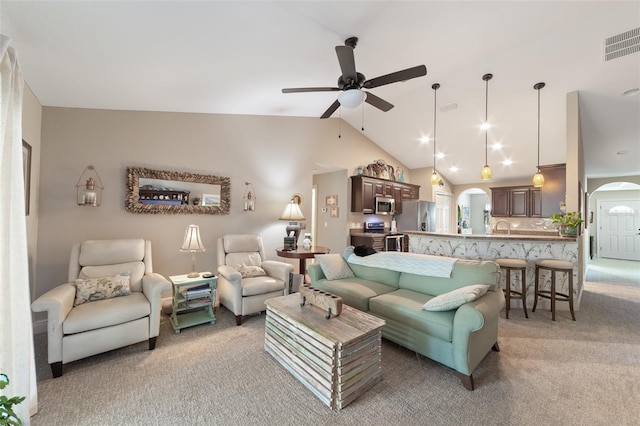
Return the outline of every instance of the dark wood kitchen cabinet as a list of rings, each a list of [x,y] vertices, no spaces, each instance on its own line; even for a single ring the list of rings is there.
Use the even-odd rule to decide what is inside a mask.
[[[402,182],[398,182],[366,176],[351,176],[352,189],[351,208],[352,212],[374,211],[375,207],[375,197],[392,197],[395,201],[396,209],[396,213],[402,212],[402,201],[410,199],[418,199],[420,186]]]
[[[491,188],[492,194],[492,209],[491,214],[495,217],[541,217],[541,194],[539,189],[532,186],[519,186],[517,187],[501,187]]]

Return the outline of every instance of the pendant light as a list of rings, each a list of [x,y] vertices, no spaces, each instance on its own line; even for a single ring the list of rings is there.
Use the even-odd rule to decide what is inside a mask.
[[[533,87],[538,93],[538,109],[537,130],[538,134],[537,147],[537,172],[533,178],[533,187],[542,187],[544,184],[544,177],[541,172],[540,167],[540,89],[545,87],[545,82],[538,82]]]
[[[488,134],[488,82],[492,79],[493,75],[489,73],[490,74],[484,74],[482,78],[486,83],[485,106],[485,121],[484,125],[485,129],[485,164],[481,172],[481,180],[490,180],[492,176],[492,172],[490,167],[488,164],[487,154],[488,148],[488,140],[487,142]]]
[[[436,83],[431,86],[434,91],[434,126],[433,149],[433,161],[434,163],[433,168],[433,172],[431,177],[430,182],[432,186],[439,186],[440,180],[436,171],[436,122],[437,100],[437,91],[441,84]]]

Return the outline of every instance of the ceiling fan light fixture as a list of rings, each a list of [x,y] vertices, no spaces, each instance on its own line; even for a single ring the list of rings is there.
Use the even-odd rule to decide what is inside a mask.
[[[341,106],[348,108],[355,108],[361,105],[364,101],[366,96],[365,92],[359,89],[351,89],[344,91],[338,96],[338,100]]]

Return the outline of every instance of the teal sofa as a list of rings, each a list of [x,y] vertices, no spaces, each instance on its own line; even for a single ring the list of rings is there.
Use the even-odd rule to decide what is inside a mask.
[[[499,267],[495,262],[457,259],[448,277],[427,276],[393,270],[383,267],[364,266],[347,262],[354,248],[348,247],[343,256],[355,277],[328,280],[319,263],[311,264],[308,269],[312,286],[342,297],[344,303],[357,309],[367,312],[385,320],[386,324],[381,331],[383,337],[456,370],[465,388],[473,391],[474,385],[472,372],[491,349],[498,351],[498,316],[504,305],[504,296],[499,284]],[[423,305],[434,297],[471,284],[486,284],[490,286],[488,291],[477,299],[452,310],[444,311],[427,311],[422,309]],[[429,256],[425,256],[425,262],[429,261]]]

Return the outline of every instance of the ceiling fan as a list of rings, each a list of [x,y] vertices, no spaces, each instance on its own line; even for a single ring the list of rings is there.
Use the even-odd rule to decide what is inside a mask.
[[[369,89],[426,75],[427,71],[425,64],[366,80],[364,75],[356,71],[354,55],[353,51],[358,41],[358,37],[351,37],[345,40],[345,45],[335,47],[342,74],[338,79],[337,87],[282,88],[283,93],[342,91],[337,100],[322,114],[321,119],[328,118],[341,106],[352,108],[359,106],[363,101],[385,112],[389,111],[394,105],[368,91],[364,91],[361,89]]]

